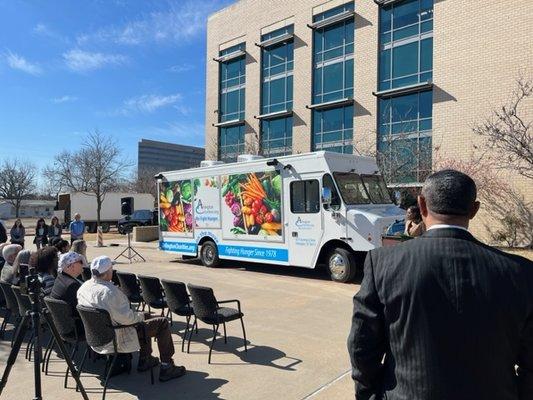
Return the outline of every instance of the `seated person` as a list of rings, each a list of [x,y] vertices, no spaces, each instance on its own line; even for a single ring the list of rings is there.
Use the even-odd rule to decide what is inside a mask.
[[[405,229],[404,234],[412,237],[416,237],[422,235],[425,231],[425,226],[422,220],[420,212],[418,206],[413,205],[408,208],[406,213],[405,224]]]
[[[5,260],[5,262],[0,274],[0,280],[13,284],[15,277],[15,271],[13,265],[16,257],[18,253],[22,250],[22,246],[18,244],[9,244],[11,245],[4,246],[2,250],[2,255]]]
[[[151,338],[156,337],[161,359],[161,365],[159,380],[164,382],[184,375],[186,371],[184,366],[175,366],[172,359],[174,352],[174,347],[167,318],[161,317],[146,319],[142,312],[135,312],[131,309],[130,304],[125,294],[116,286],[112,283],[113,269],[113,263],[108,256],[98,256],[91,263],[92,278],[82,284],[77,293],[78,305],[106,310],[109,314],[114,324],[125,325],[139,324],[138,328],[132,327],[116,330],[118,352],[129,353],[140,350],[139,362],[137,370],[141,372],[159,364],[159,359],[151,355],[152,351]],[[112,341],[104,346],[92,349],[97,353],[108,354],[114,351]]]
[[[57,240],[54,246],[60,254],[64,254],[70,251],[70,246],[69,242],[63,239],[58,239],[60,240]]]
[[[37,255],[36,271],[37,271],[39,281],[41,282],[41,288],[44,295],[48,295],[51,291],[55,280],[55,276],[57,272],[58,263],[57,250],[53,246],[48,246],[38,250]]]
[[[58,269],[61,270],[54,282],[53,286],[51,290],[50,297],[55,299],[62,300],[71,305],[73,312],[73,316],[78,317],[78,313],[76,309],[77,303],[77,292],[83,282],[77,279],[82,272],[83,264],[81,256],[74,252],[68,252],[60,256],[58,264]],[[80,318],[75,322],[79,333],[84,332]]]

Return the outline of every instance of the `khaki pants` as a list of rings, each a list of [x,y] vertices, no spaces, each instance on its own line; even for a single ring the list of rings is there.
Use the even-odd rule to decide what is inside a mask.
[[[157,343],[160,355],[161,362],[168,363],[172,362],[172,357],[175,351],[172,339],[168,320],[163,317],[155,317],[157,318],[146,319],[140,326],[138,333],[140,345],[140,359],[147,358],[152,352],[152,342],[151,338],[157,338]]]

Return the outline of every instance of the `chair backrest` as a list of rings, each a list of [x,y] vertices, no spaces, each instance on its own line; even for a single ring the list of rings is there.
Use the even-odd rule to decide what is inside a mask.
[[[141,287],[141,293],[144,300],[146,304],[151,304],[163,300],[163,291],[161,285],[158,278],[154,277],[144,276],[139,275],[138,277]]]
[[[4,281],[0,281],[0,287],[3,293],[6,300],[6,308],[10,310],[12,314],[16,316],[20,315],[18,303],[14,293],[13,292],[11,288],[12,284]]]
[[[117,278],[120,283],[120,287],[124,294],[130,299],[133,297],[140,297],[141,294],[137,278],[135,274],[124,272],[117,272]]]
[[[176,310],[190,304],[189,296],[187,290],[185,283],[177,281],[161,280],[161,283],[165,292],[166,299],[168,306],[171,310]]]
[[[83,281],[87,281],[91,279],[92,275],[89,267],[83,267],[82,272],[82,279]]]
[[[59,299],[55,299],[48,296],[44,298],[45,304],[51,315],[55,325],[61,337],[65,340],[70,337],[71,338],[75,336],[76,328],[75,320],[73,316],[72,309],[71,305],[64,301]]]
[[[78,305],[77,309],[83,323],[84,327],[87,344],[92,347],[101,347],[115,341],[115,331],[113,328],[111,319],[109,314],[107,311],[100,309]]]
[[[23,316],[27,314],[27,312],[31,312],[31,302],[28,296],[21,293],[20,288],[19,286],[12,286],[11,288],[13,293],[14,293],[18,306],[19,310],[19,314]]]
[[[192,299],[194,312],[195,316],[201,320],[208,318],[212,318],[216,312],[217,308],[217,301],[215,297],[212,289],[208,287],[198,286],[191,284],[187,284]]]

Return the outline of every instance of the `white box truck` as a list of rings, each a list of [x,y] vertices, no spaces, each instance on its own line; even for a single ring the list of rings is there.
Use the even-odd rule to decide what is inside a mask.
[[[96,232],[97,209],[97,205],[95,196],[84,192],[74,192],[70,193],[62,193],[58,195],[58,200],[56,209],[54,213],[62,223],[68,225],[74,217],[74,213],[80,213],[82,220],[85,222],[87,230],[92,233]],[[105,196],[101,210],[101,224],[104,232],[108,232],[111,226],[116,226],[118,221],[122,217],[121,210],[121,198],[126,197],[133,197],[135,210],[142,209],[154,210],[155,200],[152,194],[144,193],[108,192]]]
[[[216,266],[220,259],[237,260],[310,268],[326,264],[332,280],[344,282],[352,280],[363,261],[367,251],[382,245],[382,236],[389,225],[404,217],[404,212],[393,203],[383,178],[379,174],[375,159],[322,151],[272,158],[256,156],[239,156],[238,162],[225,164],[218,161],[204,161],[199,168],[161,173],[158,178],[160,249],[186,256],[199,257],[205,266]]]

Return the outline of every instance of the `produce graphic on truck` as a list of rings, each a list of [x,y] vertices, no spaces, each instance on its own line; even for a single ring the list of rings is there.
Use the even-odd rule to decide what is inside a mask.
[[[333,281],[349,282],[361,268],[366,252],[383,244],[382,237],[390,225],[404,216],[403,210],[393,204],[387,188],[374,159],[358,156],[321,151],[311,153],[269,158],[247,155],[239,156],[236,162],[204,161],[199,168],[176,171],[163,172],[159,175],[159,246],[161,250],[191,257],[199,257],[204,265],[215,268],[223,259],[310,268],[326,266]]]

